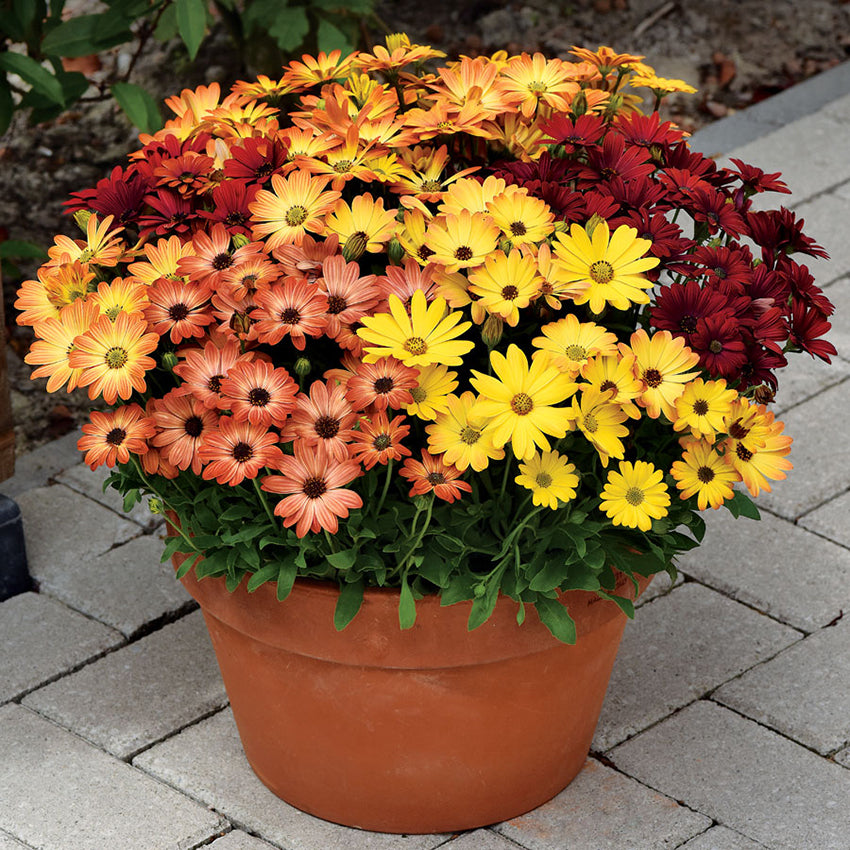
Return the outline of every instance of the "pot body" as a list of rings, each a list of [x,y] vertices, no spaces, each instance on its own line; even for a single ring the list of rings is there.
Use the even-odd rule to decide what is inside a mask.
[[[336,585],[298,580],[288,600],[278,603],[272,583],[249,594],[243,585],[228,594],[223,578],[197,581],[192,570],[181,580],[203,610],[246,756],[257,776],[278,796],[301,810],[333,822],[376,831],[400,833],[454,832],[497,822],[528,812],[558,794],[580,770],[588,753],[626,619],[614,603],[577,590],[563,595],[580,636],[575,646],[563,645],[551,637],[530,606],[524,624],[516,624],[517,604],[501,597],[492,618],[472,633],[466,627],[471,602],[441,607],[437,597],[418,600],[416,626],[403,632],[398,625],[397,592],[368,588],[361,611],[343,632],[333,629]]]

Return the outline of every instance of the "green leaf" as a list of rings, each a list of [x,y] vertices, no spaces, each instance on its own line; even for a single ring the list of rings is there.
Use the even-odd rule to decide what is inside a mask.
[[[601,597],[611,601],[618,605],[628,618],[633,620],[635,615],[633,602],[628,598],[613,594],[608,593],[601,589],[596,592]]]
[[[318,49],[327,53],[336,49],[340,49],[344,55],[354,49],[354,45],[348,35],[325,17],[320,17],[319,24],[317,30],[317,39]]]
[[[404,576],[402,582],[400,590],[399,609],[399,624],[401,629],[406,630],[414,626],[416,618],[416,609],[414,596],[407,580],[407,576]]]
[[[241,575],[237,574],[236,575],[228,574],[225,579],[228,592],[234,592],[238,587],[241,581]]]
[[[735,490],[732,499],[728,500],[724,503],[725,507],[732,513],[735,518],[742,516],[755,520],[760,520],[760,513],[758,509],[751,499],[744,493],[739,490]]]
[[[134,505],[141,501],[141,495],[138,489],[131,489],[124,495],[123,504],[123,509],[125,513],[130,511]]]
[[[346,583],[342,585],[335,609],[334,616],[334,625],[337,631],[344,629],[351,621],[360,609],[363,599],[364,586],[362,580],[351,583]]]
[[[280,570],[279,564],[269,564],[251,575],[247,583],[247,592],[252,593],[263,584],[270,581],[277,580]]]
[[[568,613],[566,608],[558,601],[541,595],[534,603],[541,621],[555,638],[566,644],[576,644],[576,630],[575,623]]]
[[[52,102],[61,106],[64,104],[64,96],[61,85],[55,76],[30,57],[20,54],[3,51],[0,55],[0,70],[15,73],[31,86],[34,91],[45,96]]]
[[[53,29],[44,38],[41,45],[42,51],[48,55],[64,57],[79,57],[97,53],[120,44],[131,41],[133,37],[128,21],[124,16],[111,12],[83,15],[71,18]]]
[[[164,43],[169,41],[177,36],[178,32],[178,28],[176,12],[176,7],[172,4],[165,9],[160,18],[154,31],[154,36],[158,42]]]
[[[4,134],[10,125],[14,109],[14,103],[11,91],[4,76],[0,81],[0,137]],[[18,257],[23,256],[20,254],[7,254],[3,253],[3,248],[10,243],[6,242],[0,245],[0,257]]]
[[[335,568],[339,570],[347,570],[352,568],[357,562],[357,550],[353,548],[342,551],[328,554],[326,557],[327,561]]]
[[[276,593],[278,601],[283,601],[289,596],[295,581],[297,574],[297,566],[294,558],[290,558],[279,565]]]
[[[207,16],[204,0],[176,0],[176,16],[178,32],[187,48],[190,58],[194,60],[205,35]]]
[[[311,0],[311,5],[315,8],[333,12],[346,13],[365,16],[371,14],[374,10],[375,4],[374,0]]]
[[[306,11],[303,7],[284,7],[277,10],[268,28],[268,33],[276,42],[282,51],[290,52],[301,45],[310,30],[310,24]]]
[[[156,103],[150,94],[138,86],[128,83],[119,82],[111,85],[111,91],[116,100],[129,119],[141,132],[150,134],[154,133],[162,127],[162,118]]]
[[[563,563],[558,558],[553,557],[545,560],[541,568],[529,581],[529,588],[534,591],[547,592],[559,586],[564,579],[566,571]]]

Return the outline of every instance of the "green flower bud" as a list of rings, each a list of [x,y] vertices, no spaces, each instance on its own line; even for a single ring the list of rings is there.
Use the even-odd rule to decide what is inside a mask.
[[[93,214],[91,210],[78,210],[73,214],[73,218],[78,227],[85,233],[87,229],[87,225],[89,220]]]
[[[162,504],[160,500],[153,497],[149,499],[148,505],[149,509],[152,514],[158,515],[162,514],[163,510]]]
[[[395,237],[393,237],[388,244],[388,256],[392,265],[402,265],[405,255],[405,249],[399,240]]]
[[[231,241],[234,251],[249,244],[250,241],[246,235],[240,233],[236,233],[231,237]]]
[[[489,348],[493,348],[501,341],[504,330],[504,321],[499,316],[490,314],[487,318],[484,323],[481,334],[482,340]]]
[[[163,368],[171,372],[178,363],[179,359],[175,352],[167,351],[161,355],[161,364]]]
[[[300,357],[294,362],[293,371],[300,377],[308,376],[312,369],[312,365],[309,359],[305,357]]]
[[[342,255],[347,262],[355,261],[361,257],[366,250],[368,241],[365,233],[359,231],[352,234],[346,241],[342,250]]]

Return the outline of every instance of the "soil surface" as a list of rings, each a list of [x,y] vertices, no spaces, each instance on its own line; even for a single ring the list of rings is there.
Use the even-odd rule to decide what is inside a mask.
[[[666,115],[690,131],[751,105],[847,59],[850,54],[850,0],[549,0],[510,2],[502,0],[382,0],[377,14],[387,31],[406,31],[414,41],[433,44],[451,57],[505,49],[512,53],[526,51],[567,58],[570,47],[608,45],[619,51],[644,55],[660,76],[679,78],[699,88],[698,94],[669,98]],[[62,213],[62,203],[70,192],[92,185],[137,146],[135,133],[111,101],[84,103],[54,121],[31,128],[19,116],[0,141],[0,239],[22,239],[47,247],[59,231],[75,236],[73,223]],[[14,324],[14,293],[21,280],[34,276],[36,263],[20,261],[17,273],[3,281],[7,346],[18,453],[26,452],[73,429],[84,420],[90,407],[85,390],[47,395],[44,380],[29,381],[29,368],[22,361],[33,335]],[[178,44],[152,46],[134,67],[132,79],[161,98],[187,87],[218,80],[225,86],[253,71],[230,48],[225,33],[213,33],[203,46],[198,61],[190,65]],[[100,56],[104,74],[130,60],[129,46]],[[374,40],[383,37],[378,24],[365,33]]]

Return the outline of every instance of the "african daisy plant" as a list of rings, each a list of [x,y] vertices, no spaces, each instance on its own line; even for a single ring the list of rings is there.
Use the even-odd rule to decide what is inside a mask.
[[[288,65],[280,79],[237,84],[227,97],[213,84],[167,100],[176,117],[98,185],[67,202],[85,237],[57,237],[48,262],[20,290],[17,307],[38,338],[26,358],[51,391],[82,386],[108,409],[93,412],[79,445],[92,469],[107,463],[128,507],[146,493],[177,519],[165,553],[193,553],[181,569],[225,578],[229,588],[275,582],[283,600],[298,576],[339,582],[338,627],[354,617],[366,586],[399,587],[401,626],[413,625],[416,598],[439,593],[444,604],[473,599],[470,628],[486,621],[500,593],[516,601],[519,620],[531,604],[556,637],[571,642],[575,630],[558,593],[576,587],[612,597],[631,614],[631,602],[613,595],[616,569],[633,577],[673,569],[674,556],[701,541],[705,508],[755,514],[750,498],[786,476],[791,439],[769,409],[787,354],[801,350],[827,361],[835,348],[823,339],[833,309],[799,258],[825,256],[789,209],[753,209],[754,194],[788,192],[780,178],[737,160],[725,168],[689,149],[684,132],[658,117],[657,102],[685,84],[660,78],[637,56],[575,48],[571,60],[499,53],[425,69],[443,54],[394,35],[372,53],[321,55]],[[639,110],[648,89],[654,111]]]

